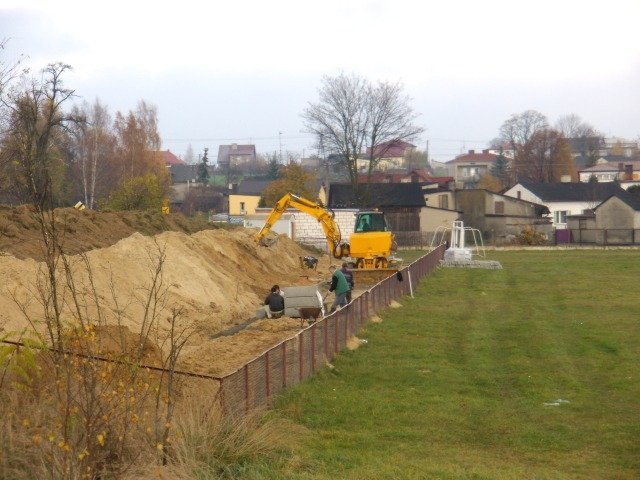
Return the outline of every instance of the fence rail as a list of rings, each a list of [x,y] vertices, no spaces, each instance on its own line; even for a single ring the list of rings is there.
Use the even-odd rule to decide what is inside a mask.
[[[309,378],[327,362],[331,361],[338,352],[345,348],[350,337],[354,336],[375,312],[387,307],[392,301],[410,293],[418,282],[437,268],[444,254],[444,246],[442,245],[401,270],[398,275],[391,276],[372,287],[345,307],[301,330],[296,336],[286,340],[271,348],[236,371],[220,378],[220,399],[223,412],[232,415],[242,415],[254,408],[268,405],[273,397],[286,388],[297,384]]]

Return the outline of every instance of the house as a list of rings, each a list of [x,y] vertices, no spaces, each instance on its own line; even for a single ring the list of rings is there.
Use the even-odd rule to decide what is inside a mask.
[[[489,172],[491,167],[495,162],[499,155],[490,152],[488,149],[476,154],[475,150],[469,150],[467,154],[459,155],[454,159],[446,162],[449,174],[454,180],[457,189],[475,188],[480,180],[481,176]]]
[[[579,178],[580,182],[588,182],[594,179],[600,182],[610,182],[614,181],[627,182],[636,182],[640,181],[640,160],[631,160],[622,156],[610,156],[605,158],[603,157],[599,158],[594,166],[579,170]]]
[[[504,195],[543,205],[548,208],[555,229],[565,229],[567,225],[567,215],[578,215],[594,209],[604,200],[615,193],[625,192],[617,183],[599,183],[595,182],[587,183],[540,183],[521,181],[506,191]]]
[[[256,152],[255,145],[248,144],[244,145],[234,143],[230,145],[220,145],[219,147],[217,161],[218,165],[225,166],[236,166],[249,163],[256,160]]]
[[[410,143],[400,140],[391,140],[393,141],[384,142],[374,148],[367,148],[366,157],[357,159],[357,168],[360,172],[369,170],[369,159],[372,155],[376,160],[376,164],[374,170],[378,170],[385,171],[390,169],[399,168],[403,166],[408,155],[415,150],[416,146]]]
[[[161,160],[165,166],[170,167],[176,165],[187,165],[187,163],[168,150],[164,151],[158,151]]]
[[[358,175],[358,183],[436,183],[440,186],[447,187],[453,181],[452,177],[434,177],[429,169],[420,168],[411,170],[403,169],[391,169],[384,171],[373,172],[371,175],[363,174]]]
[[[551,223],[546,216],[549,212],[548,208],[539,204],[482,189],[455,190],[455,209],[461,212],[461,218],[465,225],[471,227],[479,229],[486,240],[491,243],[498,244],[507,242],[509,238],[518,234],[524,229],[528,227],[545,234],[550,234],[552,229]]]
[[[240,215],[253,214],[258,206],[263,191],[273,180],[242,180],[233,193],[229,194],[229,215],[236,216]]]
[[[567,220],[568,228],[571,233],[571,241],[577,243],[593,243],[602,245],[621,244],[640,244],[640,197],[624,191],[612,194],[601,203],[591,212],[580,215],[569,216]]]

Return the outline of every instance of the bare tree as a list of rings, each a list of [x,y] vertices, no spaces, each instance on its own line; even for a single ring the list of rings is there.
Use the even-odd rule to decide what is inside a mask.
[[[117,184],[118,179],[115,173],[115,169],[111,168],[115,144],[115,138],[111,129],[112,120],[106,107],[97,100],[90,106],[85,102],[80,106],[75,106],[71,113],[76,116],[86,118],[86,123],[76,124],[71,130],[69,137],[69,157],[68,161],[71,168],[71,177],[81,189],[79,193],[82,197],[85,205],[92,210],[97,198],[106,197]]]
[[[403,140],[407,141],[422,133],[423,129],[413,124],[417,116],[409,105],[410,99],[403,94],[401,85],[382,82],[374,85],[364,78],[354,75],[349,76],[342,74],[335,77],[324,76],[320,87],[318,102],[309,104],[302,115],[306,128],[317,137],[318,143],[328,152],[338,158],[340,163],[348,173],[356,197],[362,204],[364,200],[364,191],[358,183],[358,169],[357,160],[366,150],[369,154],[369,171],[374,168],[377,162],[386,153],[381,146],[394,141]]]
[[[367,150],[369,163],[368,172],[369,177],[381,159],[385,157],[390,149],[394,146],[394,142],[412,140],[425,131],[423,128],[414,124],[418,116],[409,105],[411,99],[402,93],[403,87],[398,83],[393,84],[385,82],[381,82],[372,88],[368,103],[370,124],[367,137]]]
[[[59,63],[49,65],[43,70],[41,79],[27,79],[4,95],[0,97],[0,106],[8,111],[7,128],[3,135],[0,153],[0,162],[11,179],[16,193],[22,200],[33,204],[40,209],[51,206],[59,200],[60,185],[63,179],[63,163],[61,162],[59,149],[62,135],[72,123],[76,123],[83,120],[64,113],[62,106],[74,96],[74,91],[64,88],[62,77],[71,66]]]
[[[599,156],[601,148],[604,146],[604,136],[588,123],[583,121],[578,115],[573,114],[569,114],[560,117],[556,123],[556,129],[562,133],[566,138],[572,140],[574,148],[585,161],[587,166],[591,166],[595,164]]]
[[[509,119],[504,122],[500,128],[500,143],[508,143],[514,153],[514,168],[511,169],[512,177],[509,183],[515,183],[520,180],[519,169],[520,165],[526,165],[526,158],[525,146],[537,131],[548,127],[548,121],[546,117],[538,111],[532,110],[528,110],[518,114],[513,114]]]
[[[528,180],[536,182],[557,182],[561,180],[563,175],[575,175],[575,168],[567,140],[560,132],[550,128],[544,128],[536,131],[520,149],[515,161],[520,180]]]

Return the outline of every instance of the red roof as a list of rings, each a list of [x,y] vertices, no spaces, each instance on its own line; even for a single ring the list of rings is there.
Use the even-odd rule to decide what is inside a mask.
[[[459,155],[454,159],[445,163],[458,163],[479,162],[483,162],[494,163],[498,155],[490,153],[486,150],[480,153],[471,150],[466,154]]]
[[[165,150],[167,151],[162,151],[158,152],[162,155],[162,159],[166,166],[167,165],[186,165],[187,163],[179,158],[169,150]]]
[[[415,148],[415,145],[401,140],[391,141],[382,143],[375,148],[374,152],[376,157],[391,158],[404,157],[407,150],[410,149]],[[372,148],[368,148],[366,153],[370,154]]]

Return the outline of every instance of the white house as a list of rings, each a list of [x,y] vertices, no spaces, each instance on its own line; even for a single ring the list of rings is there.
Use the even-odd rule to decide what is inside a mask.
[[[557,229],[567,229],[567,215],[579,215],[593,210],[604,200],[617,193],[624,192],[618,184],[612,182],[606,183],[539,183],[522,181],[506,191],[504,195],[544,205],[549,209],[553,225]]]

